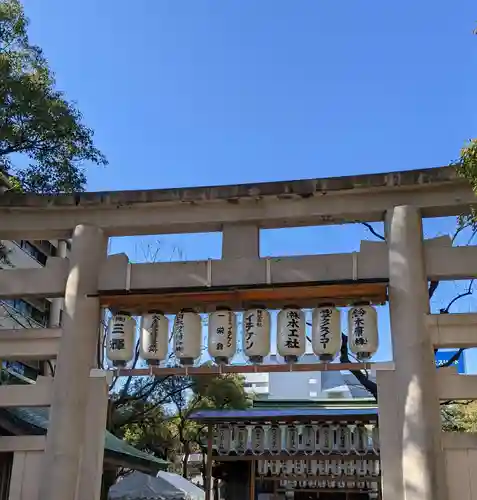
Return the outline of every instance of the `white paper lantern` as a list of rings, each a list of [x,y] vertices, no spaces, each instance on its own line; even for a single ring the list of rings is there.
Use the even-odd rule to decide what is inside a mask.
[[[151,312],[142,316],[141,321],[140,346],[140,354],[141,358],[147,361],[151,364],[158,364],[159,361],[166,359],[168,354],[169,328],[169,319],[160,313]]]
[[[174,349],[175,355],[183,365],[192,365],[197,358],[201,356],[201,348],[202,326],[200,315],[192,311],[180,311],[175,317],[173,329]]]
[[[231,446],[231,428],[226,425],[221,425],[218,429],[218,453],[221,455],[226,455],[230,452]]]
[[[294,474],[294,461],[290,460],[286,460],[283,464],[283,472],[285,476],[293,476]]]
[[[307,474],[306,473],[306,462],[303,460],[296,460],[295,463],[295,474],[299,476]]]
[[[223,310],[219,310],[209,314],[208,335],[208,351],[211,357],[213,357],[217,363],[223,363],[227,364],[231,358],[235,355],[236,349],[236,317],[234,311]]]
[[[112,316],[109,321],[107,343],[107,357],[117,366],[123,366],[134,357],[134,343],[136,324],[136,320],[126,313],[120,313]]]
[[[380,452],[379,430],[378,425],[374,425],[372,429],[372,446],[374,453],[379,454]]]
[[[349,426],[345,424],[343,424],[336,427],[336,451],[341,454],[346,455],[350,454],[351,448],[351,430]]]
[[[302,439],[302,443],[303,450],[307,455],[315,453],[315,430],[313,425],[305,425],[303,428]]]
[[[351,352],[355,354],[359,360],[365,360],[370,359],[373,354],[377,351],[378,347],[377,310],[370,306],[357,306],[351,308],[348,313],[349,348]]]
[[[238,455],[242,455],[246,453],[248,445],[248,430],[246,426],[242,425],[235,426],[235,445],[234,449]]]
[[[357,424],[352,434],[352,448],[357,454],[362,455],[366,454],[368,451],[368,431],[366,427],[362,424]]]
[[[298,430],[296,426],[294,425],[288,425],[286,428],[286,451],[290,454],[296,454],[298,450]]]
[[[243,345],[244,353],[252,363],[262,363],[264,357],[268,355],[270,351],[271,325],[270,318],[270,313],[265,309],[259,308],[245,311],[243,314]]]
[[[282,441],[281,434],[281,429],[279,425],[274,424],[270,426],[268,433],[268,449],[272,455],[277,455],[280,453]]]
[[[298,361],[298,358],[304,354],[306,345],[305,328],[305,316],[304,312],[297,308],[284,308],[279,312],[277,322],[278,326],[277,337],[277,346],[278,354],[284,357],[286,362],[291,363]]]
[[[270,471],[272,475],[279,475],[281,474],[282,464],[280,460],[272,460],[270,463]]]
[[[313,352],[319,357],[321,361],[328,362],[332,361],[340,350],[341,344],[341,320],[340,311],[334,307],[320,307],[313,310],[312,317],[312,344]]]
[[[325,455],[329,455],[333,449],[332,432],[330,425],[324,424],[319,426],[319,431],[320,453]]]
[[[251,441],[252,445],[252,453],[258,455],[263,453],[265,449],[265,431],[262,426],[256,425],[252,430],[252,437]]]
[[[268,472],[268,461],[266,460],[258,460],[257,463],[257,471],[259,476],[266,476]]]

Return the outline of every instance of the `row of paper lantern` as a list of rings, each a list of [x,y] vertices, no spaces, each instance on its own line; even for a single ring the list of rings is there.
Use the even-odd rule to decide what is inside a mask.
[[[240,455],[251,453],[257,455],[268,453],[275,455],[283,453],[293,455],[297,453],[303,453],[309,455],[318,454],[327,455],[334,453],[345,455],[353,454],[362,455],[372,452],[379,454],[379,432],[378,427],[374,426],[370,429],[363,424],[351,425],[344,424],[338,425],[329,424],[287,425],[260,425],[248,426],[236,424],[234,425],[220,425],[215,428],[214,433],[213,447],[219,455],[235,454]]]
[[[353,481],[341,479],[335,480],[336,479],[322,480],[303,480],[299,481],[282,479],[279,483],[280,488],[289,490],[292,492],[300,489],[341,489],[361,491],[367,491],[369,499],[374,499],[379,498],[378,489],[379,491],[379,483],[376,481]]]
[[[340,351],[341,343],[341,313],[337,308],[329,306],[314,308],[312,316],[312,347],[315,354],[324,362],[332,361]],[[370,306],[357,306],[349,309],[348,316],[349,348],[360,360],[368,359],[378,350],[377,310]],[[288,362],[295,362],[305,353],[306,343],[306,326],[304,310],[292,307],[279,311],[277,321],[277,352]],[[218,363],[228,363],[236,353],[237,337],[237,327],[236,314],[229,310],[219,309],[209,315],[208,332],[208,353]],[[243,348],[245,356],[253,363],[261,363],[270,352],[271,336],[271,320],[269,310],[258,308],[243,312]],[[193,311],[182,311],[175,316],[172,333],[174,355],[184,365],[191,365],[201,354],[202,323],[200,315]],[[142,316],[140,332],[140,357],[153,365],[168,358],[169,340],[169,319],[162,313],[153,311]],[[125,364],[134,357],[136,320],[124,312],[112,316],[109,321],[107,349],[107,357],[117,364]]]
[[[332,476],[337,478],[345,476],[362,477],[366,476],[378,477],[380,474],[380,460],[353,460],[349,461],[337,460],[312,460],[308,461],[302,460],[257,460],[257,472],[259,476]]]

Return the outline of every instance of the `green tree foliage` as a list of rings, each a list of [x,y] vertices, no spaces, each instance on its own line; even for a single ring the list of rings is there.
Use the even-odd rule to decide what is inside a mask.
[[[28,20],[25,16],[21,3],[17,0],[0,0],[0,172],[7,176],[15,187],[28,192],[49,193],[80,191],[84,188],[86,179],[82,166],[86,162],[103,165],[107,164],[106,157],[93,145],[93,131],[82,123],[82,116],[75,104],[66,100],[64,94],[56,89],[54,77],[40,48],[30,43],[27,32]]]
[[[472,401],[468,402],[451,402],[441,407],[442,425],[443,430],[449,432],[469,432],[473,433],[477,432],[477,401]]]
[[[224,409],[228,408],[241,409],[251,405],[244,388],[243,377],[236,375],[223,375],[221,376],[201,376],[193,377],[173,376],[135,379],[131,378],[118,390],[112,393],[111,408],[108,430],[138,448],[175,464],[177,471],[188,477],[187,463],[190,454],[202,450],[205,435],[203,426],[189,419],[192,412],[205,408]]]

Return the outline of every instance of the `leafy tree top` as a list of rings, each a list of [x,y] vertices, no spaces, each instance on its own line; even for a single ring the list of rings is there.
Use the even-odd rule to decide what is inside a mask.
[[[93,144],[93,131],[83,124],[81,114],[74,103],[68,101],[62,92],[56,89],[54,77],[40,48],[30,43],[27,32],[28,22],[21,4],[18,0],[0,0],[0,172],[10,177],[16,187],[27,192],[48,193],[83,191],[86,180],[82,166],[86,162],[102,165],[108,164],[106,158]]]

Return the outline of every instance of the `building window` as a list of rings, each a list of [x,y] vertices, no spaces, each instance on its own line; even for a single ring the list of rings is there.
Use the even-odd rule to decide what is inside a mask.
[[[328,391],[328,398],[336,399],[340,399],[344,397],[344,395],[343,391]]]
[[[317,391],[310,391],[309,394],[310,397],[315,398],[316,398],[318,394],[317,395]]]
[[[12,300],[4,300],[3,302],[7,305],[14,309],[18,313],[22,316],[27,319],[31,319],[43,326],[47,326],[49,315],[49,311],[50,303],[45,300],[45,311],[40,310],[31,304],[21,299],[14,299]]]
[[[317,384],[317,379],[315,378],[310,378],[309,380],[309,384]]]
[[[39,250],[36,246],[32,245],[29,241],[25,240],[20,240],[18,243],[20,247],[21,248],[28,254],[40,263],[40,264],[45,265],[48,257],[45,253]]]

